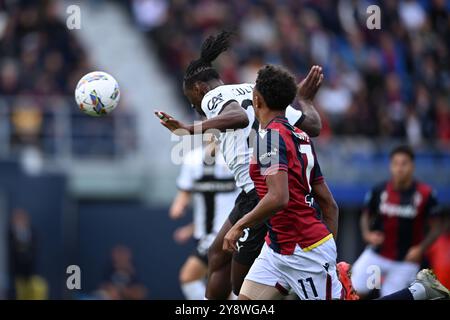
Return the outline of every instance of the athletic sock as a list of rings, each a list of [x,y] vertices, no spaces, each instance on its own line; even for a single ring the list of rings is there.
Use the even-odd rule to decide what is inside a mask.
[[[190,282],[182,284],[181,283],[181,288],[184,295],[187,300],[203,300],[205,296],[205,288],[206,290],[205,284],[203,280],[197,280]]]
[[[407,288],[396,292],[389,295],[384,296],[377,299],[378,300],[414,300],[413,293],[412,295],[411,291]]]
[[[238,296],[232,292],[231,292],[229,296],[229,299],[227,300],[238,300]]]
[[[426,290],[424,286],[419,282],[415,282],[409,286],[408,289],[411,293],[415,301],[416,300],[425,300],[427,299]]]

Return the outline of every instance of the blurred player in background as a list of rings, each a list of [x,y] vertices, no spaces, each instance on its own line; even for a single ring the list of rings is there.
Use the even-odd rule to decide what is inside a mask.
[[[354,264],[352,270],[352,282],[359,295],[367,295],[371,290],[367,284],[368,277],[372,274],[368,271],[371,266],[379,266],[383,279],[380,295],[385,296],[406,286],[413,280],[418,271],[425,252],[440,234],[439,215],[440,210],[434,193],[431,187],[414,179],[414,153],[412,149],[406,146],[400,146],[391,151],[390,162],[391,179],[373,188],[366,197],[366,204],[361,217],[361,227],[363,238],[368,245],[366,249]]]
[[[330,202],[335,202],[324,180],[309,136],[304,132],[290,125],[285,116],[285,109],[297,94],[297,87],[293,76],[281,67],[267,66],[259,70],[253,94],[253,99],[256,116],[260,124],[259,132],[250,169],[250,173],[261,201],[256,207],[237,221],[226,235],[223,244],[225,250],[240,250],[236,243],[246,229],[266,224],[268,228],[263,249],[248,273],[238,298],[243,300],[268,299],[280,299],[292,289],[302,300],[317,299],[326,300],[342,298],[342,286],[338,278],[336,267],[337,250],[333,235],[337,235],[338,210],[336,205],[321,209],[326,222],[332,221],[328,226],[318,217],[318,212],[313,206],[315,194],[321,198],[328,198]]]
[[[238,294],[243,281],[249,269],[261,250],[267,230],[265,226],[246,231],[246,235],[239,240],[240,250],[232,255],[222,249],[223,239],[226,233],[237,220],[250,211],[257,205],[259,198],[249,174],[251,151],[248,144],[248,140],[252,127],[257,127],[253,106],[253,84],[224,85],[218,73],[212,66],[212,62],[223,52],[229,48],[231,33],[224,31],[215,36],[208,37],[202,45],[200,58],[191,62],[187,68],[184,79],[183,88],[186,96],[196,111],[202,116],[206,116],[207,120],[193,125],[187,125],[162,112],[156,112],[162,124],[177,135],[203,133],[209,130],[217,130],[221,132],[219,140],[222,153],[229,168],[233,173],[237,184],[241,192],[230,215],[212,245],[209,251],[208,281],[206,293],[206,299],[226,299],[228,295],[228,288],[230,280],[229,265],[232,259],[231,278],[234,293]],[[320,117],[314,108],[312,101],[323,80],[322,68],[314,66],[306,78],[299,85],[294,105],[301,106],[303,112],[290,106],[286,110],[286,116],[290,124],[301,127],[312,136],[318,136],[321,126]]]
[[[193,207],[193,223],[178,229],[175,233],[175,240],[180,243],[186,242],[193,236],[197,244],[194,253],[190,255],[180,271],[179,279],[184,296],[189,300],[203,300],[205,293],[205,278],[207,274],[208,256],[208,249],[231,211],[239,192],[236,186],[233,175],[229,170],[222,156],[215,143],[213,135],[204,135],[206,141],[204,145],[189,152],[184,158],[177,184],[179,191],[170,208],[170,216],[173,220],[183,216],[188,205],[192,203]]]

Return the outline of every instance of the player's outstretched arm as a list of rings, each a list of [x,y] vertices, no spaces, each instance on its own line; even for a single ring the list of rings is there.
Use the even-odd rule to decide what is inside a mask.
[[[155,115],[160,119],[160,123],[175,134],[180,135],[187,135],[200,134],[210,130],[217,130],[221,132],[232,129],[239,129],[244,128],[250,123],[247,115],[240,105],[236,102],[232,101],[224,107],[218,116],[202,121],[198,123],[189,125],[175,119],[166,113],[161,111],[155,111]]]
[[[338,227],[339,209],[337,204],[325,181],[319,183],[313,184],[312,189],[314,200],[318,203],[323,215],[323,221],[328,228],[332,233],[334,238],[337,239],[338,231]]]
[[[241,129],[247,127],[249,123],[249,120],[247,115],[243,108],[235,101],[232,101],[225,106],[217,116],[208,119],[196,124],[192,126],[192,131],[196,133],[203,133],[209,130],[218,130],[222,132],[232,129]]]
[[[191,192],[182,190],[180,190],[174,200],[171,206],[169,211],[169,215],[171,219],[178,219],[184,216],[185,209],[187,208],[191,201],[192,196]]]
[[[298,126],[310,136],[313,137],[319,136],[322,126],[321,118],[314,106],[313,101],[317,92],[322,84],[324,77],[321,66],[313,66],[305,79],[300,82],[298,86],[298,94],[295,102],[293,105],[299,108],[304,113],[304,119]]]
[[[277,173],[272,175],[268,175],[266,179],[266,184],[268,188],[268,192],[261,200],[253,210],[245,215],[239,220],[236,223],[227,233],[224,238],[223,249],[229,251],[237,250],[236,244],[237,240],[241,237],[244,229],[258,225],[264,222],[274,214],[288,205],[289,199],[288,179],[288,175],[286,171],[280,171]]]

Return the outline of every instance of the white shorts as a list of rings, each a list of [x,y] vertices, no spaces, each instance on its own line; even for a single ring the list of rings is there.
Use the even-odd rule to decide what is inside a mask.
[[[342,286],[338,278],[336,270],[336,263],[337,253],[335,241],[331,238],[313,249],[303,251],[297,244],[293,255],[283,255],[275,252],[265,243],[260,254],[253,264],[245,279],[258,283],[279,288],[286,292],[293,290],[301,300],[312,300],[341,299],[342,291]]]
[[[353,265],[352,270],[352,283],[357,293],[363,294],[367,294],[374,289],[380,289],[381,296],[385,296],[405,288],[414,280],[419,269],[419,265],[415,263],[391,260],[384,257],[375,252],[372,248],[368,247],[364,251]]]

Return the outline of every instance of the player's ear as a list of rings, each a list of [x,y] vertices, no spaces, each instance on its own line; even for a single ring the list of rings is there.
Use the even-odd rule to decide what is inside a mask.
[[[262,107],[264,99],[263,99],[261,95],[257,90],[253,90],[253,104],[254,108],[258,108],[258,109]]]

